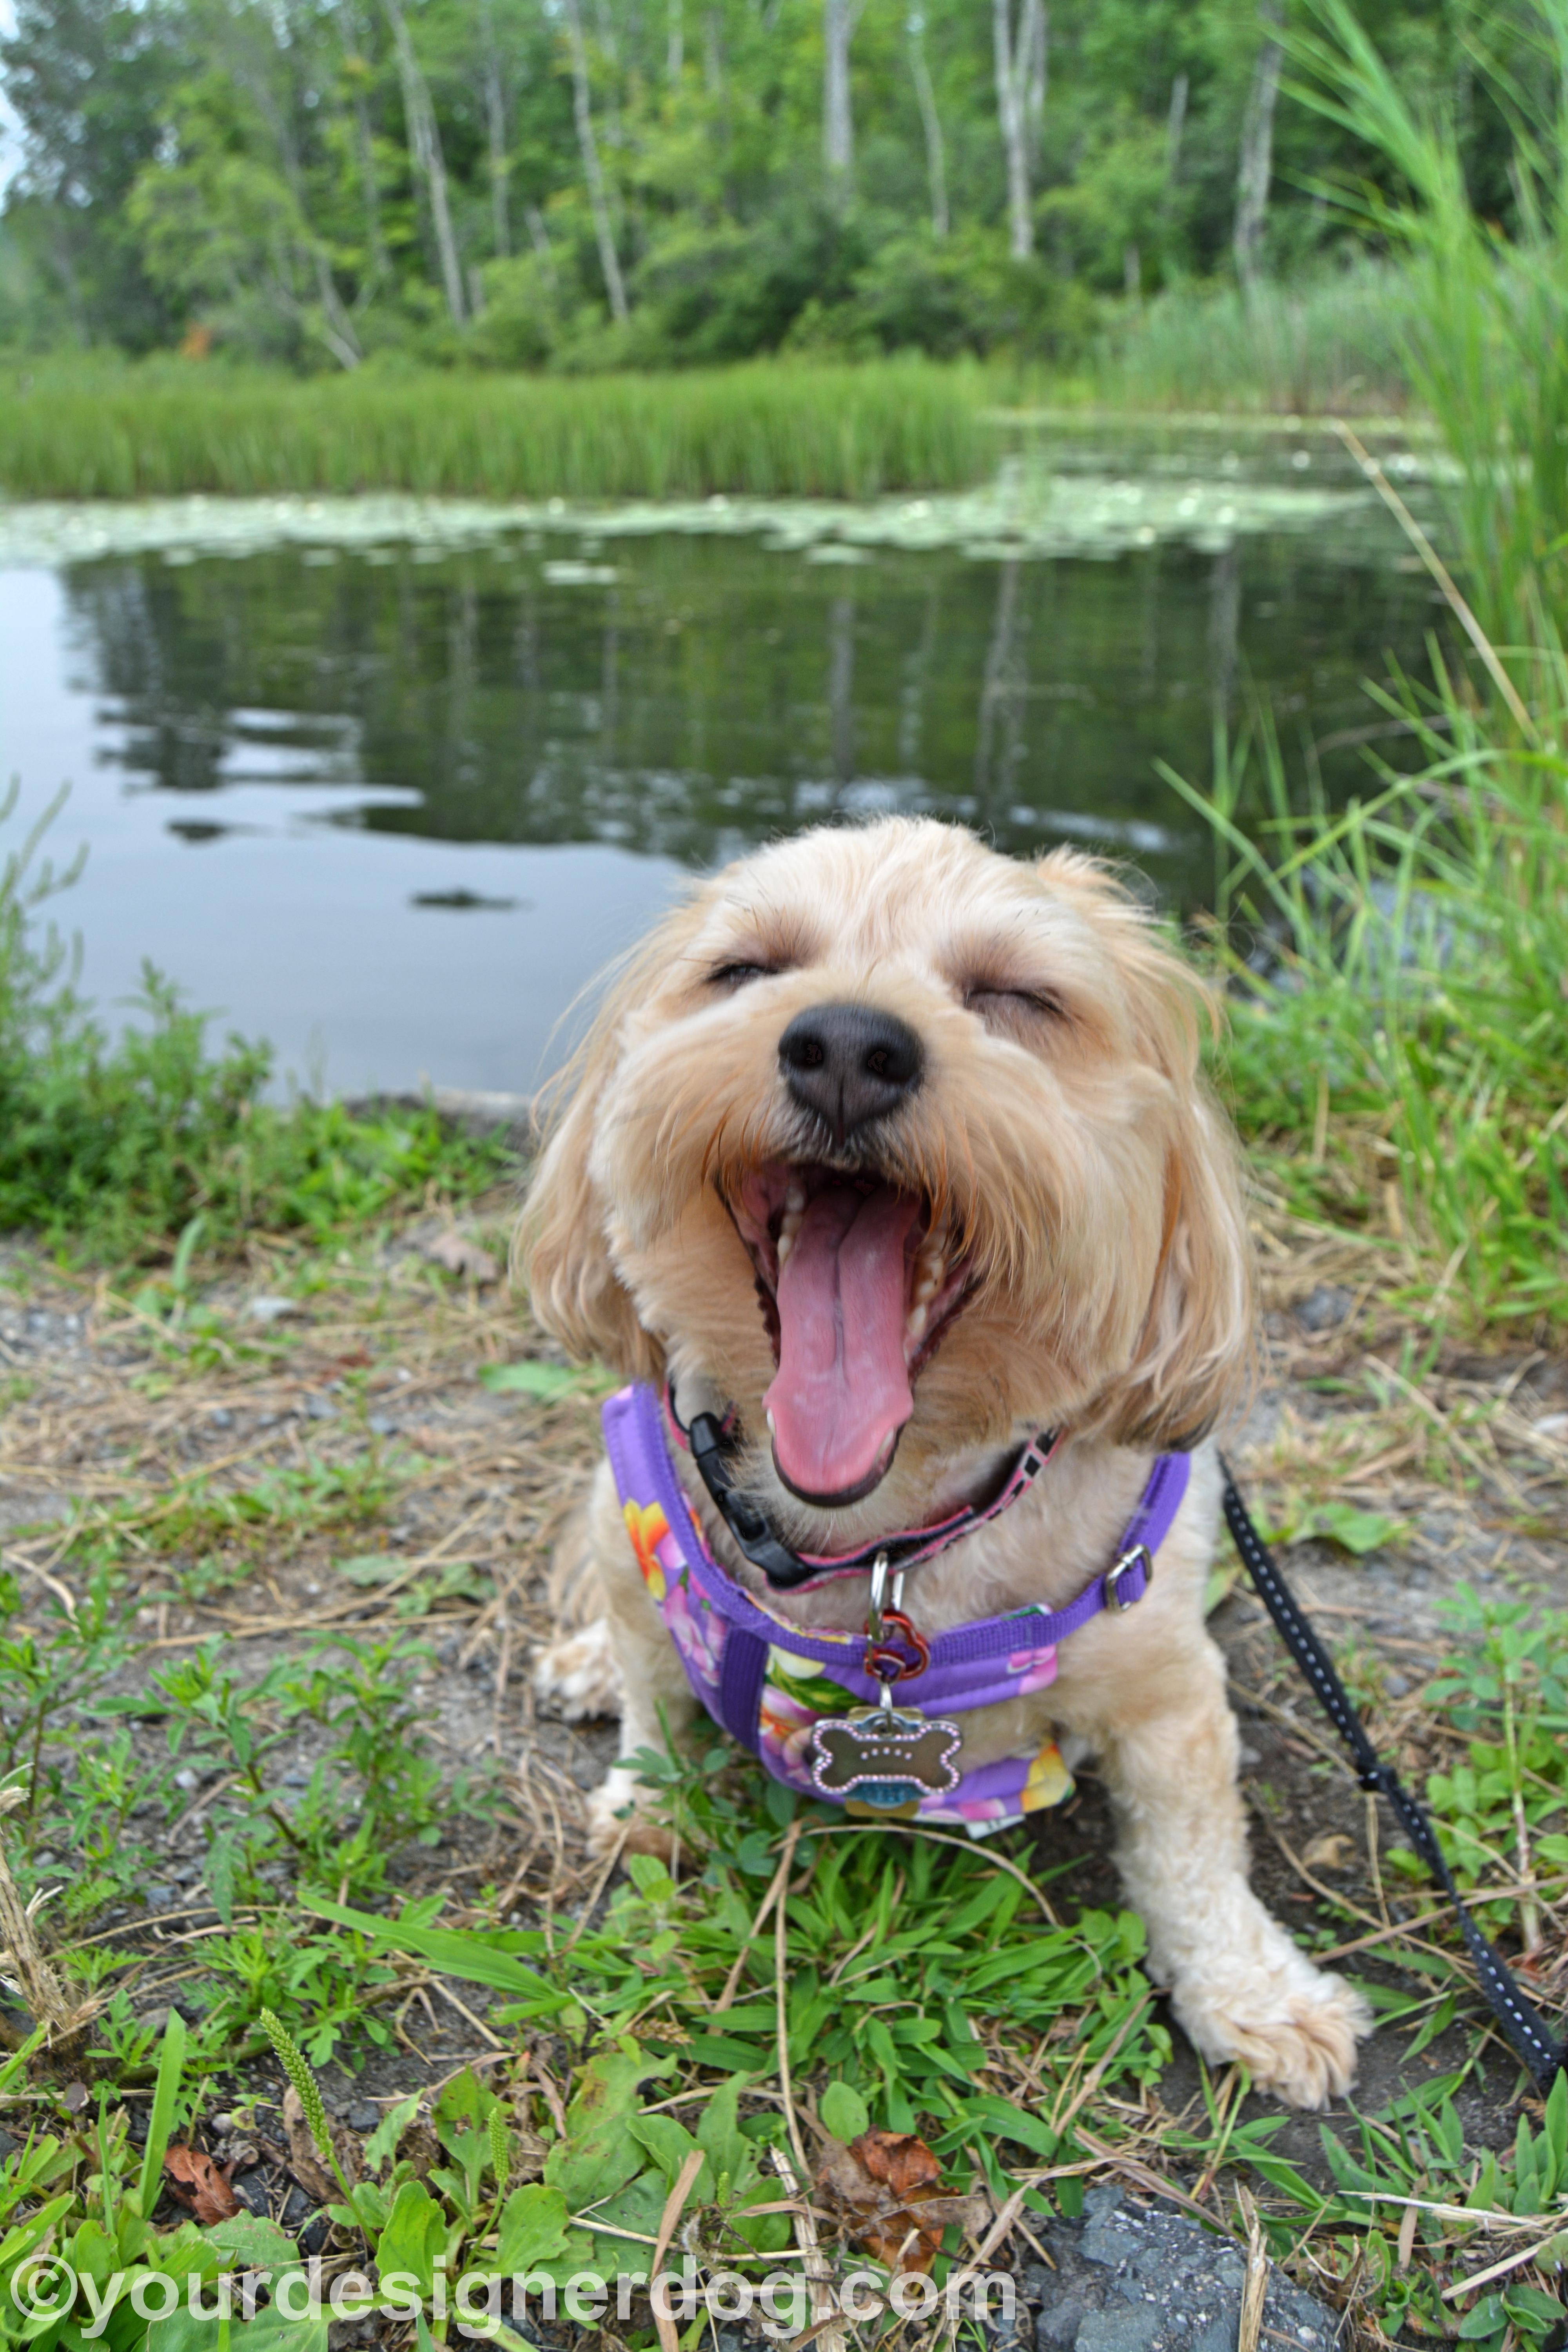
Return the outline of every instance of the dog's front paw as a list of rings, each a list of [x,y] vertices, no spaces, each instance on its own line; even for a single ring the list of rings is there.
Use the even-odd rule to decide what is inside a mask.
[[[677,1859],[677,1839],[668,1823],[652,1817],[649,1809],[656,1801],[653,1792],[625,1768],[616,1767],[587,1800],[587,1843],[590,1855],[596,1861],[606,1861],[614,1853],[649,1854],[671,1867]]]
[[[1219,1968],[1212,1975],[1177,1984],[1173,2000],[1174,2013],[1199,2052],[1212,2063],[1240,2062],[1247,2070],[1253,2087],[1300,2108],[1320,2109],[1348,2090],[1356,2074],[1356,2042],[1371,2031],[1373,2020],[1363,1997],[1341,1978],[1317,1970],[1281,1937],[1282,1951],[1270,1951],[1250,1969]]]
[[[616,1717],[622,1712],[623,1688],[607,1618],[599,1618],[578,1633],[553,1642],[537,1652],[532,1679],[536,1700],[569,1723],[598,1717]]]

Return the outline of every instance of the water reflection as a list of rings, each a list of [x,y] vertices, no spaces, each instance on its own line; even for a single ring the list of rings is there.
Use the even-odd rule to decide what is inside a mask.
[[[832,564],[769,552],[753,541],[684,537],[617,542],[613,556],[580,537],[460,551],[271,550],[237,560],[117,559],[74,568],[67,577],[76,654],[113,726],[104,750],[137,788],[179,798],[168,815],[183,850],[228,837],[223,798],[243,799],[245,825],[258,823],[258,786],[283,822],[293,787],[342,792],[341,824],[447,843],[608,843],[701,867],[755,840],[826,816],[888,808],[930,809],[980,824],[1013,851],[1064,837],[1133,851],[1166,893],[1192,904],[1212,868],[1207,841],[1153,772],[1156,757],[1201,780],[1208,773],[1215,720],[1233,720],[1253,688],[1324,738],[1352,731],[1367,715],[1359,683],[1388,650],[1416,662],[1432,614],[1426,584],[1393,567],[1342,562],[1299,536],[1241,541],[1215,556],[1170,543],[1110,562],[882,551]],[[1349,746],[1328,757],[1330,790],[1360,772]]]

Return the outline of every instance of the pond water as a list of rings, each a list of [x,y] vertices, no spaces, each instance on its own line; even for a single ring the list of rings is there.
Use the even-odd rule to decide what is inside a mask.
[[[777,832],[868,811],[930,810],[974,823],[1011,852],[1073,840],[1134,861],[1169,905],[1201,905],[1215,871],[1207,831],[1154,770],[1157,758],[1206,783],[1215,719],[1266,695],[1288,744],[1315,738],[1331,793],[1365,772],[1354,738],[1376,720],[1362,685],[1390,652],[1418,667],[1432,596],[1375,501],[1341,480],[1307,489],[1285,451],[1220,467],[1147,453],[1138,469],[1069,466],[1006,496],[869,509],[720,507],[585,516],[381,500],[0,510],[0,777],[18,776],[27,814],[68,779],[73,793],[51,841],[58,856],[87,840],[87,873],[57,911],[83,939],[83,987],[106,1007],[127,997],[147,956],[225,1026],[273,1040],[282,1073],[339,1092],[431,1084],[530,1092],[559,1047],[562,1020],[588,980],[698,873]]]

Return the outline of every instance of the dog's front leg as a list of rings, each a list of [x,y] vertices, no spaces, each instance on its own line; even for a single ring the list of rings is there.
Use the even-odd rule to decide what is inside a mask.
[[[570,1720],[615,1711],[621,1715],[620,1756],[627,1759],[645,1748],[663,1751],[668,1737],[679,1739],[698,1710],[685,1672],[637,1565],[607,1461],[596,1475],[586,1514],[586,1570],[605,1604],[604,1613],[578,1633],[557,1641],[541,1652],[534,1674],[535,1693]],[[654,1793],[626,1763],[617,1762],[589,1800],[589,1848],[595,1856],[607,1855],[623,1839],[626,1850],[670,1859],[675,1841],[665,1825],[646,1819]]]
[[[1168,1666],[1154,1691],[1142,1686],[1140,1709],[1102,1725],[1100,1757],[1118,1822],[1117,1858],[1128,1895],[1146,1924],[1152,1974],[1171,1987],[1173,2011],[1202,2055],[1213,2062],[1241,2061],[1256,2086],[1299,2106],[1319,2107],[1347,2089],[1355,2073],[1355,2042],[1372,2022],[1362,1997],[1341,1979],[1316,1969],[1259,1903],[1247,1884],[1245,1823],[1237,1783],[1238,1732],[1225,1694],[1223,1659],[1205,1637],[1197,1654]]]

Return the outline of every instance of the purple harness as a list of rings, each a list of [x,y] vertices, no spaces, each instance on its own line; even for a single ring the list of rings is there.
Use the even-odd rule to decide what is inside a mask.
[[[865,1672],[866,1633],[802,1629],[775,1615],[739,1586],[716,1560],[696,1521],[677,1473],[659,1395],[647,1384],[636,1384],[607,1399],[602,1415],[608,1454],[635,1555],[696,1696],[715,1721],[762,1760],[772,1775],[805,1796],[836,1795],[824,1782],[818,1729],[886,1699],[888,1686]],[[1157,1458],[1112,1566],[1061,1611],[1029,1608],[963,1625],[919,1643],[930,1662],[919,1670],[919,1700],[899,1694],[900,1713],[941,1718],[1043,1689],[1056,1678],[1058,1645],[1102,1610],[1133,1607],[1149,1588],[1153,1560],[1186,1492],[1190,1457],[1178,1452]],[[904,1811],[978,1832],[1061,1801],[1073,1785],[1052,1739],[1037,1749],[978,1767]],[[857,1813],[879,1809],[850,1801]]]

